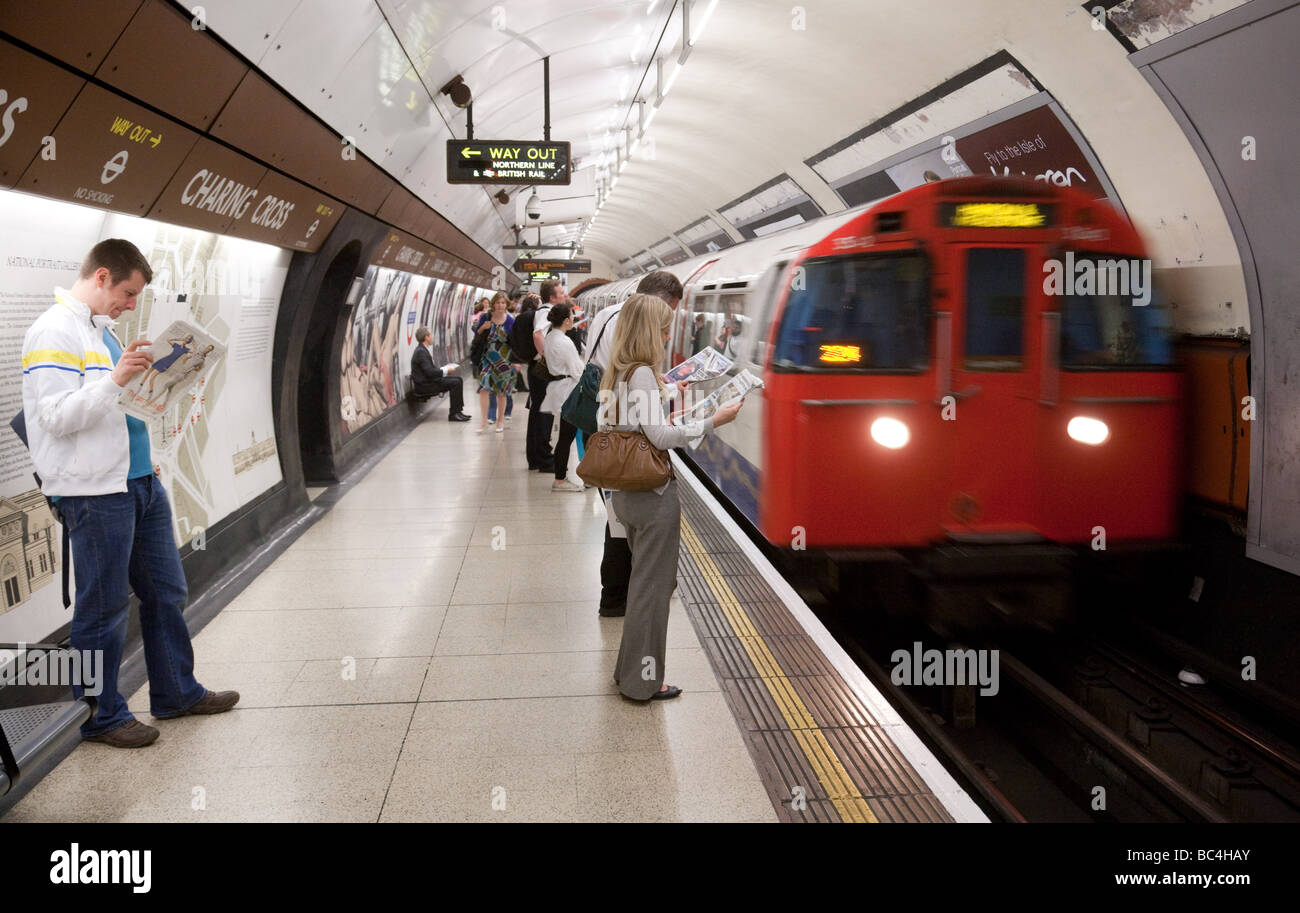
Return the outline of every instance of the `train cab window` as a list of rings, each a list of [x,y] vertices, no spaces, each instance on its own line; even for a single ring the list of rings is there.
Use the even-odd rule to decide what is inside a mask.
[[[834,257],[804,262],[802,275],[796,277],[779,327],[772,367],[776,371],[810,370],[828,372],[868,371],[906,373],[925,369],[929,353],[926,261],[920,253],[902,253]]]
[[[1120,291],[1133,291],[1126,271],[1138,261],[1107,254],[1076,253],[1076,260],[1117,264],[1112,270],[1097,270],[1095,279],[1098,283],[1094,294],[1068,294],[1061,298],[1061,366],[1073,370],[1114,370],[1171,366],[1174,362],[1169,313],[1162,299],[1147,287],[1141,295],[1119,294]]]
[[[1022,371],[1024,359],[1025,250],[1021,248],[981,248],[968,251],[966,287],[965,371]]]

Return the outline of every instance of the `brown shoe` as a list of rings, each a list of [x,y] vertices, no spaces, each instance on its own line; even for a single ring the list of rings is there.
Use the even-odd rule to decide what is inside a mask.
[[[160,733],[158,729],[133,719],[121,726],[102,734],[83,738],[84,741],[104,743],[117,748],[141,748],[150,745],[158,739]]]
[[[213,714],[225,712],[233,708],[240,698],[239,692],[233,691],[213,692],[208,690],[202,699],[179,716],[205,714]]]

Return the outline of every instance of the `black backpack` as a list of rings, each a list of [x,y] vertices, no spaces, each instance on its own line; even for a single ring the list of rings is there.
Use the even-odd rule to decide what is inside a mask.
[[[522,314],[515,318],[509,339],[512,356],[512,360],[516,363],[531,365],[537,354],[533,338],[535,316],[537,312],[535,309],[526,314]]]

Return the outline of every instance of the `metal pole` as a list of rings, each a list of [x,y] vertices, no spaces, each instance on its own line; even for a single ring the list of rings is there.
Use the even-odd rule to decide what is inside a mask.
[[[466,108],[467,115],[466,124],[466,141],[473,141],[472,101]]]
[[[544,141],[549,142],[551,137],[550,132],[550,109],[549,86],[550,82],[549,73],[549,56],[543,58],[544,72]]]

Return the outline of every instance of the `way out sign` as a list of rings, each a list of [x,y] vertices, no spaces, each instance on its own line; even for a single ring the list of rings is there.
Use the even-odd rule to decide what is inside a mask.
[[[479,141],[447,140],[447,179],[449,184],[570,185],[570,142],[500,141],[494,140]]]

